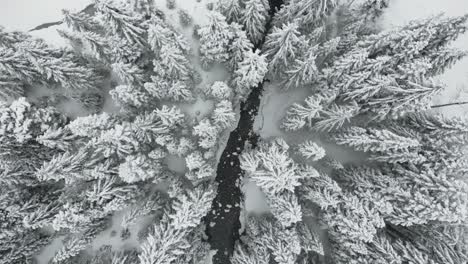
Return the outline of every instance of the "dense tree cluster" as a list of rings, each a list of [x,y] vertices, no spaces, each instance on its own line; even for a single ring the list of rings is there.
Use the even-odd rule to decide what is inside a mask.
[[[50,48],[42,41],[22,33],[1,31],[1,54],[0,72],[5,78],[1,83],[5,101],[0,108],[1,170],[0,184],[1,196],[0,263],[25,263],[55,239],[61,239],[63,246],[56,252],[52,263],[106,263],[110,259],[119,263],[152,263],[164,260],[185,263],[200,261],[207,256],[209,248],[204,239],[202,218],[210,208],[216,190],[208,183],[214,175],[215,155],[220,135],[226,130],[232,128],[237,119],[233,102],[233,90],[222,81],[208,87],[204,96],[214,101],[215,107],[210,115],[201,120],[190,120],[178,104],[192,102],[196,96],[194,87],[201,81],[193,66],[191,45],[151,4],[138,1],[120,4],[110,1],[95,1],[96,16],[64,11],[64,21],[70,30],[59,32],[73,44],[74,50],[58,50]],[[94,93],[105,94],[105,83],[110,83],[109,95],[120,108],[118,113],[99,112],[92,115],[70,119],[53,106],[44,107],[39,101],[24,97],[35,84],[63,88],[71,94],[88,95]],[[104,248],[91,257],[86,251],[94,239],[107,228],[116,212],[124,213],[121,238],[127,239],[135,226],[142,232],[140,252],[119,252]],[[187,174],[181,175],[172,173],[167,166],[167,160],[171,155],[187,160]],[[152,225],[138,226],[138,219],[151,217]],[[174,251],[166,250],[154,243],[169,243]],[[163,185],[170,185],[169,190],[160,190]],[[180,249],[188,250],[191,254],[181,254]],[[236,50],[238,56],[243,57],[243,51]],[[237,34],[242,34],[242,29],[237,29]],[[230,54],[226,59],[233,60]]]
[[[57,49],[22,32],[9,32],[0,27],[0,243],[0,263],[32,263],[36,255],[53,243],[59,243],[49,263],[202,264],[210,257],[210,238],[205,233],[208,223],[206,216],[215,205],[216,187],[224,182],[214,182],[224,140],[242,118],[253,118],[248,97],[252,90],[260,95],[267,81],[289,94],[301,89],[309,90],[308,97],[289,106],[281,125],[284,133],[301,133],[301,137],[282,137],[242,143],[246,149],[228,154],[239,158],[241,170],[236,188],[248,181],[254,183],[264,195],[269,211],[263,214],[249,214],[242,204],[232,205],[242,209],[243,226],[231,254],[225,251],[233,264],[387,263],[398,264],[466,263],[468,259],[468,193],[467,170],[468,120],[446,116],[431,110],[430,101],[446,87],[434,79],[467,54],[449,45],[467,30],[468,16],[455,17],[435,16],[389,30],[379,29],[379,19],[389,4],[389,0],[287,0],[276,10],[265,0],[221,0],[207,8],[206,21],[199,24],[198,18],[180,2],[166,0],[161,8],[153,0],[127,1],[95,0],[95,14],[63,12],[63,22],[69,28],[59,32],[74,48]],[[93,241],[117,222],[118,240],[136,239],[139,246],[122,249],[108,245],[93,251]],[[78,101],[93,114],[76,117],[66,116],[57,105],[71,99]],[[342,165],[328,148],[329,144],[358,157]],[[205,78],[215,66],[227,71],[226,78]],[[103,112],[104,103],[115,104],[116,112]],[[210,109],[202,111],[190,109],[201,102]],[[168,19],[163,9],[177,16]],[[181,171],[170,166],[181,162]],[[49,91],[45,97],[36,98],[44,90]],[[249,139],[257,139],[249,129]]]
[[[378,28],[371,25],[388,5],[388,1],[366,1],[352,5],[341,5],[336,1],[288,1],[274,18],[274,28],[267,36],[263,51],[269,62],[268,75],[280,82],[285,90],[310,86],[314,93],[302,103],[295,103],[288,111],[282,127],[287,131],[307,129],[333,143],[366,154],[359,162],[341,165],[328,156],[322,148],[312,141],[306,141],[291,149],[283,139],[276,139],[263,142],[254,149],[241,155],[241,165],[248,179],[256,184],[264,193],[273,218],[262,221],[262,225],[275,225],[284,232],[298,232],[288,235],[290,247],[274,248],[274,242],[262,239],[274,229],[260,232],[254,216],[249,220],[245,234],[237,246],[232,259],[234,263],[266,263],[273,257],[277,263],[463,263],[467,261],[466,233],[468,185],[466,175],[467,120],[445,117],[430,110],[431,98],[446,87],[432,79],[463,57],[467,53],[449,47],[450,42],[466,31],[467,16],[452,18],[438,16],[414,22],[397,29],[379,32]],[[317,225],[326,226],[326,231],[308,239],[315,242],[314,247],[302,244],[300,236],[307,233],[304,227]]]

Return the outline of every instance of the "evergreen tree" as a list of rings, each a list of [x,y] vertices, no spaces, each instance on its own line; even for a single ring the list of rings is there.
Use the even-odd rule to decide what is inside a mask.
[[[221,100],[230,99],[232,98],[232,90],[227,84],[223,82],[217,81],[212,84],[206,92],[207,96],[211,97],[217,100]]]
[[[260,42],[265,32],[266,28],[265,29],[268,12],[269,7],[265,6],[262,0],[247,0],[243,2],[245,6],[240,20],[244,26],[247,34],[252,43],[256,44]]]
[[[275,15],[274,22],[275,26],[281,27],[279,26],[290,21],[295,21],[301,29],[305,29],[312,28],[319,25],[324,22],[338,5],[338,1],[334,0],[305,1],[297,0],[291,0],[286,2],[285,6],[279,10],[279,12]]]
[[[200,147],[207,149],[214,147],[216,145],[218,137],[218,133],[219,131],[217,127],[213,125],[209,119],[202,119],[193,129],[193,134],[199,137],[199,141],[198,142]]]
[[[240,22],[243,10],[241,3],[241,1],[237,0],[221,0],[218,5],[218,11],[226,17],[227,22],[231,24],[234,23],[238,23]]]
[[[100,0],[96,2],[96,7],[99,13],[102,15],[103,19],[112,30],[112,34],[121,36],[125,40],[132,44],[136,44],[144,47],[146,42],[146,28],[144,27],[143,18],[139,15],[133,15],[123,9],[119,9],[112,5],[111,5],[109,1]]]
[[[318,78],[319,72],[316,65],[316,55],[313,48],[301,58],[297,58],[292,66],[290,70],[285,70],[285,79],[282,81],[283,89],[286,90],[297,88],[306,85],[311,84]]]
[[[237,69],[239,63],[243,61],[247,53],[253,49],[253,45],[247,36],[246,32],[243,30],[241,25],[237,23],[231,23],[230,26],[235,36],[234,37],[231,44],[229,46],[229,51],[230,55],[229,66],[233,69]]]
[[[263,53],[267,56],[269,63],[269,71],[272,76],[276,76],[283,73],[287,69],[288,69],[298,56],[300,56],[307,44],[306,38],[299,33],[297,24],[293,23],[288,23],[278,27],[274,27],[271,33],[266,38],[263,48]]]
[[[25,41],[16,43],[13,48],[4,47],[0,47],[0,54],[2,54],[2,60],[0,60],[0,69],[7,79],[21,79],[24,83],[32,85],[37,83],[42,84],[59,84],[63,87],[71,91],[78,90],[93,90],[102,77],[89,65],[83,63],[79,64],[77,56],[72,53],[59,50],[52,49],[45,44],[42,40],[32,39],[26,39]]]
[[[229,47],[229,43],[233,36],[226,21],[226,18],[218,12],[213,11],[208,14],[209,21],[207,25],[203,26],[198,30],[198,34],[201,36],[200,41],[200,53],[202,61],[202,65],[207,69],[210,65],[214,63],[224,63],[229,59],[229,55],[228,51]]]
[[[427,20],[416,21],[397,30],[368,35],[358,42],[353,49],[334,62],[333,66],[322,70],[324,75],[323,83],[318,86],[328,90],[330,100],[323,100],[321,104],[334,112],[334,108],[338,109],[340,104],[348,102],[356,102],[360,109],[354,112],[354,116],[362,113],[377,119],[383,119],[389,116],[395,117],[419,109],[427,109],[432,96],[443,89],[442,85],[434,83],[429,78],[436,74],[432,69],[437,68],[439,72],[459,58],[460,53],[451,53],[452,59],[448,58],[446,53],[441,53],[433,57],[429,54],[436,54],[461,33],[465,31],[464,21],[466,21],[467,17],[448,19],[440,17],[435,17]],[[406,36],[412,36],[405,39],[405,46],[398,45],[396,41],[402,40]],[[432,30],[436,33],[428,35],[426,30]],[[323,122],[326,117],[320,118],[315,122]],[[298,116],[294,116],[294,120],[303,120]],[[444,58],[439,60],[435,57]]]
[[[249,95],[250,89],[256,86],[262,82],[265,76],[268,71],[268,66],[266,60],[265,55],[260,55],[258,50],[254,51],[249,51],[244,54],[244,59],[239,63],[238,68],[234,73],[234,77],[232,83],[235,88],[236,94],[240,99],[244,99]]]
[[[227,100],[223,100],[216,104],[215,109],[212,116],[214,124],[220,128],[220,130],[225,130],[223,129],[229,128],[233,126],[236,120],[236,116],[231,102]]]

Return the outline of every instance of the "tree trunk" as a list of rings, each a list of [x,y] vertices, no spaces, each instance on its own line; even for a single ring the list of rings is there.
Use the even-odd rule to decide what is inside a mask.
[[[468,102],[454,102],[456,103],[451,103],[436,105],[430,107],[434,109],[437,108],[441,108],[450,106],[461,105],[467,105],[468,103]]]

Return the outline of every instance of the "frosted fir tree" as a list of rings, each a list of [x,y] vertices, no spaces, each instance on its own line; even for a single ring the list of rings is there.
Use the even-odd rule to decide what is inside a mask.
[[[241,25],[237,23],[231,23],[230,25],[232,32],[233,30],[234,37],[229,47],[230,59],[228,62],[229,67],[232,69],[237,69],[239,64],[244,60],[246,54],[253,49],[253,45],[247,36],[246,32],[243,30]]]
[[[285,24],[280,27],[273,27],[272,32],[267,36],[262,49],[264,54],[267,56],[269,64],[269,71],[272,76],[276,76],[279,74],[283,74],[285,70],[289,68],[298,56],[299,56],[304,52],[304,48],[307,46],[307,42],[305,38],[298,30],[298,25],[293,22]]]
[[[289,147],[283,139],[277,139],[270,143],[264,143],[258,151],[246,152],[241,157],[241,167],[254,182],[261,188],[263,192],[270,194],[277,194],[286,191],[294,192],[295,188],[301,184],[302,175],[299,174],[297,165],[289,156],[288,151]]]
[[[320,25],[325,22],[332,13],[337,6],[339,1],[333,0],[308,1],[292,0],[286,3],[284,7],[279,10],[274,19],[275,26],[279,26],[290,21],[295,21],[301,29],[313,28]]]
[[[144,89],[152,96],[156,99],[163,100],[169,100],[178,102],[179,101],[190,101],[194,99],[194,95],[193,94],[191,85],[185,81],[170,81],[167,79],[162,78],[158,76],[151,76],[151,82],[144,83]]]
[[[215,99],[221,101],[221,100],[230,99],[233,97],[233,92],[231,88],[224,82],[216,81],[209,87],[205,93],[207,96]]]
[[[150,105],[151,98],[147,91],[138,86],[124,85],[119,85],[114,89],[110,91],[110,94],[115,101],[121,106],[130,110],[135,109],[142,108]]]
[[[234,86],[236,94],[243,101],[249,94],[251,89],[261,83],[268,71],[268,65],[266,61],[266,55],[260,55],[259,49],[255,51],[249,51],[244,54],[244,59],[239,63],[238,68],[234,73],[234,77],[232,81],[232,85]]]
[[[251,42],[255,44],[260,42],[265,32],[268,12],[269,7],[264,5],[263,0],[248,0],[243,2],[244,7],[240,21],[244,26],[246,32]]]
[[[133,12],[145,15],[149,15],[153,13],[155,10],[155,5],[154,0],[127,0],[129,6]]]
[[[212,123],[209,119],[202,119],[193,129],[193,134],[199,138],[199,139],[198,143],[200,147],[207,149],[209,149],[213,147],[217,144],[219,129],[214,125]]]
[[[119,78],[121,82],[122,83],[128,85],[134,85],[138,86],[143,85],[141,84],[145,82],[146,78],[144,71],[135,65],[133,65],[129,63],[125,63],[119,62],[120,63],[115,63],[111,65],[113,71]]]
[[[332,66],[323,69],[324,79],[318,81],[317,86],[327,90],[329,100],[323,100],[321,105],[331,108],[327,111],[339,110],[339,105],[354,104],[360,107],[352,114],[356,116],[362,113],[377,119],[383,119],[388,116],[395,117],[419,109],[427,109],[432,97],[443,89],[443,85],[433,82],[430,78],[435,74],[446,68],[459,58],[461,53],[441,53],[434,51],[445,49],[447,44],[465,30],[463,24],[467,17],[452,18],[435,17],[420,21],[415,21],[400,29],[374,34],[365,35],[353,48],[335,60]],[[411,34],[415,35],[407,45],[415,45],[413,50],[393,44],[393,37],[401,39],[401,35]],[[430,36],[420,32],[422,28],[430,29],[440,33]],[[303,118],[291,115],[286,122],[292,121],[296,123]],[[448,24],[455,25],[452,29],[446,31]],[[327,119],[327,117],[321,117],[315,122]],[[341,124],[337,123],[333,129],[339,128]],[[389,71],[393,71],[393,74],[385,74]],[[365,76],[365,78],[358,78],[358,76]]]
[[[197,151],[191,153],[185,158],[186,164],[186,165],[189,171],[196,170],[194,169],[199,169],[206,164],[206,161],[203,156],[201,152]]]
[[[226,17],[215,11],[211,11],[208,16],[209,21],[207,25],[203,26],[198,30],[198,34],[201,36],[200,41],[200,53],[202,61],[202,65],[206,68],[209,68],[210,65],[214,63],[222,63],[226,62],[229,58],[228,47],[229,49],[229,43],[233,36],[226,21]]]
[[[172,41],[172,39],[174,35],[173,31],[164,23],[161,21],[156,20],[156,23],[150,25],[148,31],[148,43],[153,52],[159,54],[160,50],[161,49],[163,45],[169,45]]]
[[[150,198],[141,200],[136,202],[134,206],[127,211],[124,215],[121,222],[121,226],[125,229],[127,229],[138,224],[138,221],[147,216],[155,214],[161,211],[164,207],[166,201],[159,192],[151,194]]]
[[[340,145],[346,145],[352,147],[357,150],[367,152],[380,152],[401,151],[418,148],[422,144],[417,139],[402,137],[388,130],[366,129],[359,127],[351,127],[341,132],[344,133],[333,136],[333,140]]]
[[[313,141],[307,141],[298,145],[297,149],[301,156],[305,158],[313,161],[317,161],[320,160],[326,156],[325,149],[324,149]]]
[[[264,217],[248,217],[246,223],[246,231],[241,239],[235,247],[234,253],[231,259],[232,263],[269,263],[270,259],[274,259],[278,264],[295,263],[301,251],[301,243],[297,232],[294,228],[290,229],[285,229],[272,219]]]
[[[146,40],[146,32],[145,23],[143,23],[143,18],[139,15],[131,14],[122,9],[119,9],[111,4],[109,1],[104,0],[100,1],[97,1],[96,6],[97,10],[102,17],[104,21],[106,21],[110,27],[113,34],[120,36],[127,41],[132,44],[136,44],[141,46],[145,46]]]
[[[241,1],[237,0],[220,0],[217,6],[218,11],[226,17],[227,22],[231,24],[235,22],[235,23],[239,23],[241,19],[242,15],[242,13],[244,10],[241,4]]]
[[[189,191],[177,198],[174,202],[172,206],[174,213],[167,216],[171,219],[175,229],[182,230],[197,227],[201,222],[201,218],[209,211],[211,207],[211,203],[214,198],[215,194],[213,190],[207,190],[202,186],[198,187],[194,190]]]
[[[282,81],[283,89],[286,90],[297,88],[302,86],[311,84],[318,78],[319,72],[316,63],[316,53],[314,48],[312,48],[300,58],[296,59],[290,69],[285,71],[285,79]]]
[[[31,85],[36,84],[47,84],[52,86],[57,84],[70,91],[81,90],[93,90],[98,82],[102,78],[92,66],[85,63],[77,63],[78,57],[72,53],[53,49],[49,47],[41,40],[31,38],[24,41],[15,43],[14,47],[0,47],[0,52],[2,56],[0,63],[0,68],[6,78],[20,78],[23,83]]]
[[[353,181],[357,188],[350,188],[359,198],[371,201],[377,204],[384,202],[393,209],[383,215],[393,224],[409,226],[419,224],[425,224],[431,221],[438,221],[444,223],[462,222],[467,212],[456,208],[462,208],[465,194],[466,185],[459,180],[464,173],[464,167],[466,163],[462,148],[467,145],[465,140],[454,145],[451,137],[436,139],[425,129],[423,125],[428,118],[423,115],[416,114],[410,118],[404,118],[401,122],[392,122],[388,124],[394,126],[393,133],[387,133],[395,138],[402,137],[412,137],[395,145],[386,146],[384,142],[372,148],[361,149],[358,143],[355,148],[359,150],[366,150],[370,152],[370,160],[379,162],[379,168],[368,166],[348,168],[337,174],[340,178],[349,178],[344,182]],[[422,190],[433,188],[432,194],[439,193],[451,193],[452,203],[443,198],[437,202]],[[398,197],[405,194],[410,194],[405,197],[405,207],[400,203]],[[360,193],[366,184],[370,188],[365,197]],[[398,185],[397,179],[407,179],[408,185]],[[394,195],[385,195],[381,192],[394,188]],[[365,175],[374,175],[375,179],[368,181]],[[415,124],[420,124],[413,126],[407,120],[418,120]],[[445,187],[433,182],[442,181]],[[424,201],[433,201],[426,205]],[[427,122],[429,128],[432,124]],[[442,125],[440,131],[444,131]],[[451,146],[449,152],[447,146]],[[409,191],[410,185],[413,190]],[[404,145],[409,143],[413,145]]]
[[[161,173],[162,167],[161,161],[166,155],[162,150],[154,150],[146,155],[131,156],[127,156],[124,163],[119,166],[119,176],[124,182],[131,183],[139,181],[144,181],[153,178],[157,177],[157,175]]]
[[[166,147],[168,152],[173,155],[176,155],[182,157],[182,156],[186,156],[189,152],[195,148],[196,144],[193,139],[183,136],[179,138],[176,138],[172,141],[167,143]]]
[[[13,47],[15,43],[18,43],[26,40],[31,39],[31,36],[22,32],[16,31],[11,31],[13,32],[8,31],[2,26],[0,26],[0,45],[6,47]]]
[[[324,174],[320,173],[318,177],[311,178],[304,184],[302,193],[304,199],[308,200],[321,207],[320,218],[328,227],[328,234],[331,244],[331,258],[338,263],[345,263],[351,258],[356,258],[361,255],[367,255],[364,249],[366,244],[372,241],[377,233],[377,229],[385,226],[383,220],[380,216],[378,211],[371,206],[361,203],[357,198],[343,192],[336,182]]]
[[[16,141],[20,143],[25,143],[36,138],[37,137],[43,135],[47,130],[63,126],[67,121],[66,117],[59,113],[57,109],[52,107],[45,108],[39,108],[35,105],[27,101],[26,98],[22,97],[14,101],[9,105],[3,105],[0,109],[1,120],[0,123],[0,134],[4,140],[11,137]]]
[[[215,106],[212,117],[214,124],[219,127],[220,131],[228,128],[233,127],[234,124],[236,120],[236,115],[233,109],[232,103],[227,100],[223,100],[218,103]]]
[[[266,194],[267,202],[270,208],[271,212],[282,226],[286,227],[290,227],[295,224],[302,221],[303,214],[301,204],[300,206],[297,196],[293,193],[289,192],[285,192],[281,194],[272,195]]]
[[[116,118],[104,112],[105,113],[91,115],[84,117],[80,117],[74,120],[67,124],[67,128],[75,135],[82,137],[94,137],[98,136],[101,131],[107,130],[113,127],[117,122]]]
[[[72,29],[80,32],[93,31],[99,31],[103,30],[102,25],[97,21],[87,14],[83,12],[77,13],[72,13],[68,10],[62,10],[63,17],[63,21]]]
[[[214,198],[214,192],[205,186],[201,185],[190,191],[179,193],[176,195],[177,199],[173,201],[170,209],[166,213],[152,229],[142,246],[142,251],[139,256],[140,263],[153,263],[156,261],[163,261],[179,263],[189,263],[196,260],[200,261],[207,256],[209,250],[205,243],[201,241],[202,232],[199,226],[202,216],[206,215],[211,206],[212,199]]]
[[[154,60],[155,67],[154,71],[169,79],[174,79],[187,80],[191,72],[190,63],[179,48],[169,45],[163,45],[160,50],[161,54],[160,53],[159,60]]]

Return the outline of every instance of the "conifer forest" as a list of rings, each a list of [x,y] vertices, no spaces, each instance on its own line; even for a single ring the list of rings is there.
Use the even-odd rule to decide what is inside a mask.
[[[0,25],[0,264],[468,264],[468,111],[449,114],[445,110],[468,105],[461,95],[447,101],[446,92],[456,88],[438,78],[468,56],[468,42],[462,48],[453,44],[468,33],[468,15],[455,16],[440,13],[389,26],[382,22],[395,0],[92,0],[80,10],[64,9],[57,21],[24,32]],[[63,45],[34,33],[51,28]]]

